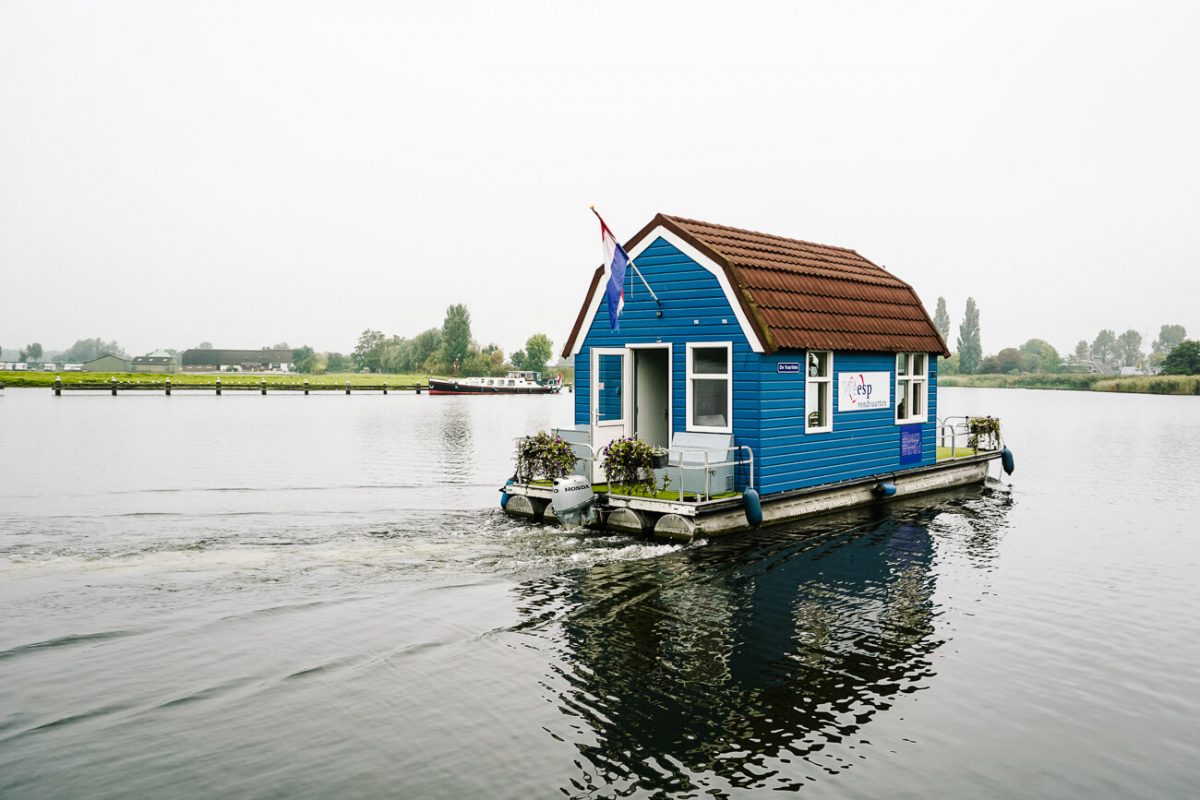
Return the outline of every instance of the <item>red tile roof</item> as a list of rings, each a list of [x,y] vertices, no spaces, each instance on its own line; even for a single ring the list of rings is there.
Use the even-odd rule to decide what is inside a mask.
[[[684,218],[659,214],[625,246],[629,251],[661,224],[723,267],[738,299],[768,352],[780,349],[825,349],[847,351],[950,353],[912,287],[852,250],[766,234]],[[569,354],[581,330],[588,303],[586,299],[563,354]],[[593,290],[604,268],[593,275]]]

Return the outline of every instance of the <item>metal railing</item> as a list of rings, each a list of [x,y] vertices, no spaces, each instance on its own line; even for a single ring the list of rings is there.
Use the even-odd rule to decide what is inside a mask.
[[[976,452],[986,450],[999,450],[1003,445],[1002,440],[998,441],[995,448],[982,447],[977,439],[975,448],[971,448],[971,438],[976,435],[970,431],[970,421],[973,417],[966,415],[939,417],[937,421],[938,438],[937,443],[939,447],[950,448],[950,458],[957,458],[957,449],[972,450]]]
[[[725,454],[744,452],[749,456],[744,460],[737,457],[729,460],[718,462],[709,462],[709,456],[715,448],[700,450],[669,449],[670,456],[678,455],[679,463],[675,464],[668,462],[668,466],[664,469],[676,468],[679,479],[679,501],[684,501],[684,470],[704,470],[705,487],[704,496],[706,500],[712,499],[711,484],[712,470],[719,467],[732,466],[736,471],[737,466],[744,464],[748,465],[748,489],[754,489],[754,458],[752,449],[745,445],[735,446],[724,449]],[[689,456],[703,455],[703,461],[696,464],[684,464],[685,457]]]
[[[754,456],[752,448],[746,445],[737,445],[724,449],[725,454],[738,453],[733,459],[714,462],[709,460],[710,456],[718,448],[695,449],[667,448],[669,452],[668,459],[678,459],[678,464],[670,460],[664,470],[675,469],[679,483],[679,501],[684,503],[684,471],[704,470],[705,489],[703,494],[705,501],[712,498],[711,486],[712,470],[722,467],[732,466],[735,470],[742,465],[747,465],[747,489],[754,489]],[[567,442],[573,447],[587,448],[588,456],[577,456],[576,463],[583,462],[588,465],[585,474],[590,481],[594,481],[593,469],[599,462],[598,449],[589,442]],[[703,458],[696,463],[692,464],[682,463],[690,456]],[[747,457],[739,457],[743,450]],[[525,437],[517,437],[515,441],[519,441]]]

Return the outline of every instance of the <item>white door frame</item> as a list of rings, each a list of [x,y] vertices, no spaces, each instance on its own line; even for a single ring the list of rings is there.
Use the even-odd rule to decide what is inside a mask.
[[[593,464],[592,482],[607,480],[600,465],[601,452],[608,443],[627,434],[629,426],[632,403],[631,399],[632,353],[627,347],[592,347],[591,353],[590,432],[589,437],[593,446],[596,460]],[[599,370],[599,358],[603,355],[618,355],[622,357],[622,417],[617,420],[599,421],[598,412],[600,387]]]
[[[633,410],[636,403],[636,367],[634,350],[645,349],[665,349],[667,353],[667,407],[668,447],[673,438],[673,426],[674,422],[673,411],[673,376],[674,372],[673,351],[673,343],[662,343],[628,344],[626,348],[630,353],[629,359],[630,363],[629,367],[634,377],[634,393],[631,393],[628,417],[632,425],[636,427],[636,416]]]

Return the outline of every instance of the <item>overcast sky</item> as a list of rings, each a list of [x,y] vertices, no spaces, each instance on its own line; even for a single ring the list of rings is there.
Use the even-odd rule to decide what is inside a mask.
[[[629,238],[658,211],[854,248],[915,286],[932,314],[937,295],[946,295],[956,330],[968,294],[980,302],[985,353],[1041,336],[1064,351],[1104,327],[1139,330],[1152,340],[1162,323],[1180,323],[1200,335],[1200,63],[1200,3],[640,3],[62,2],[0,0],[0,344],[10,349],[34,340],[58,350],[83,337],[114,338],[134,354],[162,347],[259,347],[280,341],[348,352],[366,326],[405,336],[441,324],[447,304],[467,303],[476,339],[513,350],[538,330],[562,345],[601,253],[593,201],[621,239]]]

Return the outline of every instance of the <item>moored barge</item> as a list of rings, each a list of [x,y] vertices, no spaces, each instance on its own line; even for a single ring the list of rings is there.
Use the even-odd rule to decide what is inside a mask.
[[[488,395],[511,394],[532,395],[557,393],[562,389],[561,376],[554,382],[540,382],[536,373],[529,371],[509,371],[506,377],[429,378],[429,395]]]

